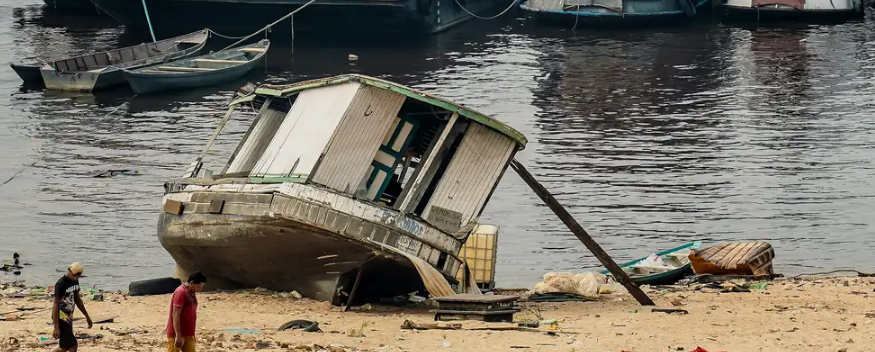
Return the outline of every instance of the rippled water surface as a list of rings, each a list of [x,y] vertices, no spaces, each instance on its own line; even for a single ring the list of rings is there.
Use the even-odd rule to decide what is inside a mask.
[[[765,240],[776,246],[778,271],[788,274],[842,268],[869,269],[875,265],[871,235],[875,228],[873,174],[875,118],[875,40],[872,23],[748,28],[705,22],[677,28],[598,32],[546,29],[516,13],[502,20],[470,23],[446,33],[416,41],[327,43],[300,37],[295,47],[271,48],[267,70],[247,78],[259,82],[280,82],[354,72],[384,77],[446,96],[491,114],[525,133],[531,142],[519,157],[617,260],[626,260],[690,241]],[[170,275],[173,262],[154,237],[163,181],[178,176],[203,148],[234,89],[247,81],[166,96],[138,97],[124,89],[95,96],[23,90],[15,73],[5,67],[0,73],[0,182],[17,175],[0,189],[0,260],[17,250],[29,264],[22,277],[34,284],[50,284],[69,261],[86,262],[90,282],[116,289],[132,280]],[[548,270],[594,270],[598,263],[512,171],[505,176],[482,220],[502,225],[498,269],[499,286],[531,286]],[[64,18],[48,14],[34,1],[0,0],[0,63],[31,56],[60,56],[138,42],[109,20]],[[245,127],[240,120],[229,127],[237,134],[219,141],[221,148],[229,148]],[[106,169],[131,169],[136,173],[108,178],[91,177]],[[348,53],[361,57],[354,66],[347,62]]]

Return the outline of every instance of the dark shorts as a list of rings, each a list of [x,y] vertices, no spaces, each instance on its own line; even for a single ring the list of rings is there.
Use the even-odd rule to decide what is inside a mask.
[[[70,323],[62,320],[58,322],[60,335],[59,340],[59,345],[60,349],[64,350],[68,350],[78,346],[76,338],[73,332],[73,328],[72,323]]]

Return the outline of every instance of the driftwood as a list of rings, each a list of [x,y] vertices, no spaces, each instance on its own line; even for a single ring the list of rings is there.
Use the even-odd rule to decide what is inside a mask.
[[[480,331],[488,330],[491,331],[513,331],[536,332],[557,333],[557,331],[549,331],[533,328],[520,326],[515,323],[477,323],[469,325],[458,323],[419,323],[408,320],[406,320],[401,324],[401,329],[410,330],[457,330]]]

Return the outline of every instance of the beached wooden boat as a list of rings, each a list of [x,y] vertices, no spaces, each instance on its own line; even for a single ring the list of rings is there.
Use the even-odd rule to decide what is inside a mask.
[[[701,241],[696,241],[674,248],[663,251],[647,257],[644,257],[621,264],[620,265],[628,274],[634,283],[641,285],[668,285],[676,283],[687,275],[692,274],[691,265],[688,257],[693,251],[698,250],[701,246]],[[655,258],[659,258],[663,265],[653,265],[650,262]],[[609,272],[607,270],[600,272],[609,276]]]
[[[237,107],[258,111],[248,129],[221,169],[214,172],[204,169],[202,158],[211,152],[211,142],[181,179],[167,182],[158,227],[158,239],[177,264],[177,276],[201,270],[209,277],[209,289],[260,287],[284,291],[295,290],[305,296],[338,305],[425,290],[436,296],[480,292],[470,273],[468,283],[457,279],[458,270],[467,270],[458,252],[479,228],[492,234],[494,228],[478,226],[478,219],[516,152],[522,149],[527,141],[521,133],[482,113],[444,99],[391,82],[360,75],[345,75],[281,86],[263,84],[252,93],[236,99],[210,141],[218,138]]]
[[[166,92],[179,89],[200,87],[223,83],[243,76],[262,63],[271,43],[266,38],[257,43],[233,48],[197,57],[130,70],[124,70],[124,74],[129,83],[136,94],[145,94],[157,92]]]
[[[580,28],[592,27],[669,24],[675,24],[684,19],[694,17],[702,10],[710,8],[711,0],[525,0],[520,5],[521,9],[530,13],[540,21],[569,28],[575,27]]]
[[[151,43],[142,44],[108,51],[48,62],[40,67],[41,76],[47,89],[86,92],[90,92],[127,83],[123,73],[123,69],[131,69],[184,58],[200,54],[210,35],[210,31],[205,29],[200,31]]]
[[[765,276],[774,274],[772,262],[775,256],[773,247],[768,242],[742,242],[740,243],[724,243],[695,251],[689,257],[693,271],[698,275],[704,274],[725,275],[744,275]]]

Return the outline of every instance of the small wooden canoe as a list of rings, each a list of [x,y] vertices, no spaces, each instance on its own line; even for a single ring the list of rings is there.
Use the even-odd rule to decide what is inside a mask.
[[[127,83],[121,70],[136,68],[180,59],[200,54],[210,36],[210,31],[206,29],[200,31],[151,43],[146,43],[113,50],[53,61],[41,66],[40,70],[42,78],[47,89],[71,91],[90,92]]]
[[[635,284],[642,285],[668,285],[676,283],[686,275],[691,274],[692,272],[688,256],[693,252],[701,247],[701,241],[695,241],[681,246],[657,253],[654,255],[663,262],[666,266],[656,266],[646,265],[649,257],[644,257],[621,264],[619,266],[625,270]],[[607,270],[600,272],[609,276],[609,272]]]
[[[689,256],[693,271],[698,275],[704,274],[725,275],[749,275],[762,276],[774,274],[772,264],[775,255],[773,247],[768,242],[743,242],[741,243],[723,243],[696,251]]]
[[[131,70],[125,70],[124,74],[135,93],[139,95],[220,84],[244,76],[263,61],[270,45],[269,40],[263,39],[257,43],[228,49],[193,58]]]

